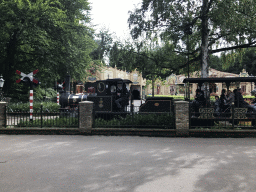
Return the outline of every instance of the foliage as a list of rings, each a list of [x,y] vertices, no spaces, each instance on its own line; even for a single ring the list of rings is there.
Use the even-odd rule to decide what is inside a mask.
[[[95,127],[99,127],[118,126],[130,126],[134,125],[141,126],[155,126],[174,127],[174,116],[170,114],[157,114],[153,113],[155,114],[134,114],[134,116],[128,115],[124,118],[124,117],[119,116],[115,118],[110,120],[106,120],[99,118],[95,119]]]
[[[98,62],[97,61],[101,63],[106,64],[106,61],[104,59],[105,56],[109,54],[112,44],[113,40],[112,35],[109,31],[105,29],[101,29],[99,33],[95,34],[95,41],[97,44],[98,45],[97,48],[92,51],[90,55],[94,61],[94,62]]]
[[[78,118],[71,117],[67,118],[63,117],[55,117],[55,119],[46,119],[41,121],[41,119],[37,119],[32,121],[26,120],[22,120],[16,125],[19,127],[41,127],[42,124],[42,127],[71,127],[78,126]]]
[[[185,58],[180,56],[173,51],[174,46],[168,42],[163,43],[162,45],[158,45],[157,42],[152,42],[144,41],[142,42],[133,44],[129,43],[124,44],[116,42],[113,45],[110,51],[110,66],[114,67],[115,65],[119,69],[130,71],[137,70],[142,73],[143,78],[151,79],[164,78],[168,76],[173,73],[179,73],[180,65],[185,62]]]
[[[34,90],[34,101],[43,101],[45,98],[46,97],[50,99],[55,97],[57,96],[57,92],[54,89],[50,88],[42,88],[39,86],[40,87],[36,87]]]
[[[223,70],[228,72],[238,74],[244,69],[246,69],[247,72],[249,72],[250,77],[251,75],[256,76],[256,50],[255,48],[251,48],[249,49],[243,50],[243,52],[240,51],[242,50],[233,51],[233,53],[230,53],[226,55],[222,54],[221,58],[221,63],[223,63]]]
[[[210,55],[209,58],[209,67],[210,67],[219,71],[225,71],[224,66],[223,68],[223,64],[221,58],[215,55]]]
[[[5,80],[4,93],[9,96],[16,94],[17,86],[20,90],[22,85],[16,85],[15,81],[21,77],[15,74],[16,69],[27,74],[38,68],[40,72],[36,75],[45,87],[52,86],[54,81],[64,76],[68,72],[76,79],[82,79],[85,74],[85,70],[91,62],[90,53],[96,46],[93,37],[93,30],[89,27],[90,23],[90,19],[89,15],[90,7],[87,0],[54,0],[50,1],[40,0],[6,0],[0,2],[0,10],[1,14],[0,23],[1,28],[0,37],[0,68]]]
[[[173,51],[173,45],[166,41],[163,45],[158,45],[157,43],[144,41],[144,42],[133,44],[128,43],[125,45],[115,42],[110,52],[110,65],[119,69],[130,71],[136,70],[142,73],[142,77],[152,81],[152,89],[154,89],[155,80],[160,79],[162,80],[173,73],[178,73],[180,69],[180,65],[184,63],[185,58],[179,55]]]
[[[154,95],[154,97],[170,97],[174,99],[180,99],[184,100],[184,96],[170,95]],[[152,97],[152,95],[147,95],[147,99],[149,97]]]
[[[206,77],[208,72],[208,55],[211,54],[220,52],[233,50],[256,46],[256,33],[254,32],[256,28],[255,18],[256,10],[256,2],[252,0],[204,0],[200,1],[194,0],[143,0],[140,8],[136,8],[133,12],[130,12],[130,16],[128,21],[131,28],[131,33],[134,39],[145,37],[150,38],[159,36],[163,39],[170,41],[175,45],[175,51],[181,54],[190,56],[190,60],[191,68],[196,69],[195,65],[201,64],[202,73],[203,77]],[[184,49],[184,45],[187,45],[187,49]],[[236,57],[239,55],[234,55],[232,56]],[[182,66],[185,67],[187,63]]]
[[[33,112],[37,113],[41,112],[41,105],[42,107],[42,112],[58,112],[60,107],[57,103],[49,102],[34,102],[33,105]],[[8,104],[8,108],[7,106],[8,112],[29,112],[30,108],[30,103],[24,103],[18,102],[20,103],[12,103]]]
[[[219,96],[217,93],[213,92],[209,94],[211,95],[209,96],[215,96],[213,97],[218,96]]]

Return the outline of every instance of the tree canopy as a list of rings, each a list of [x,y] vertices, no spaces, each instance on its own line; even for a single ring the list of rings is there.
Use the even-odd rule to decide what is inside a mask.
[[[175,51],[185,55],[190,55],[190,65],[201,63],[202,77],[208,77],[208,66],[209,55],[215,53],[256,46],[256,25],[255,21],[256,13],[256,1],[252,0],[204,0],[200,1],[194,0],[143,0],[141,7],[136,9],[131,13],[128,21],[131,28],[131,33],[133,38],[136,39],[146,36],[146,37],[159,36],[163,39],[170,41],[175,45]],[[183,67],[187,66],[185,63]]]
[[[36,75],[43,83],[52,82],[57,79],[64,76],[68,71],[74,79],[80,79],[84,77],[86,67],[90,64],[92,60],[90,54],[96,46],[93,36],[93,30],[90,26],[90,6],[87,0],[54,0],[50,1],[40,0],[0,0],[0,11],[1,15],[0,20],[1,31],[0,34],[0,70],[4,77],[5,81],[4,90],[6,94],[11,94],[17,87],[15,80],[19,78],[14,72],[17,70],[27,73],[39,68],[39,73]]]
[[[184,62],[185,58],[173,52],[173,45],[167,42],[163,46],[157,45],[153,43],[149,43],[141,42],[136,44],[127,43],[124,45],[121,43],[115,42],[110,52],[110,64],[112,67],[116,67],[120,69],[128,71],[132,71],[136,69],[142,73],[143,78],[150,78],[148,79],[157,78],[164,78],[168,76],[172,73],[178,73],[180,68],[178,67]]]

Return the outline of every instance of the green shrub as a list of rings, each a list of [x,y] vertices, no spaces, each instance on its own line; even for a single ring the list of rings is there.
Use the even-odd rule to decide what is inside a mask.
[[[22,120],[16,125],[19,127],[41,127],[41,124],[44,127],[71,127],[78,126],[78,118],[73,117],[67,118],[66,117],[62,118],[56,117],[55,119],[51,119],[43,120],[41,123],[41,119],[37,119],[32,121],[28,120]]]
[[[49,99],[55,98],[57,95],[57,91],[53,90],[55,89],[50,88],[46,88],[36,87],[34,90],[34,100],[37,101],[43,101],[46,96]]]
[[[184,96],[170,95],[154,95],[154,97],[169,97],[175,99],[183,99],[184,101]],[[148,95],[145,97],[149,98],[147,97],[152,97],[152,95]]]
[[[43,112],[58,112],[60,107],[57,103],[49,102],[33,102],[33,112],[37,113],[41,111],[41,104],[43,109],[42,113]],[[30,106],[30,104],[28,103],[24,103],[18,102],[20,103],[10,103],[7,108],[8,112],[29,112]]]
[[[132,125],[143,126],[162,126],[166,127],[169,126],[174,127],[174,116],[170,114],[158,114],[152,113],[154,114],[134,114],[134,116],[128,115],[126,117],[118,116],[110,120],[105,120],[101,118],[99,118],[95,119],[95,126],[98,127],[118,126],[128,126]]]

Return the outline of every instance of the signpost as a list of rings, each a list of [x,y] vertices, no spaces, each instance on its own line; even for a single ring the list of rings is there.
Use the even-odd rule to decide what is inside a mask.
[[[30,86],[30,95],[29,99],[30,105],[30,121],[33,121],[33,83],[35,84],[39,84],[39,81],[34,78],[33,75],[35,75],[39,71],[38,69],[28,74],[26,74],[17,70],[16,71],[17,74],[22,76],[23,77],[17,80],[16,79],[16,83],[20,83],[22,81],[26,83],[26,84]]]

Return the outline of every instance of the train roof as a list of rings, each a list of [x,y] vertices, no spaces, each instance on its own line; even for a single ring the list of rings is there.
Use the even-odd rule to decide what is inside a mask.
[[[185,78],[183,81],[183,83],[188,83],[186,82],[193,83],[197,83],[202,84],[206,82],[211,83],[223,82],[227,83],[236,82],[256,82],[256,77],[223,77],[219,78],[215,77],[209,77],[207,78]]]
[[[113,79],[99,80],[95,82],[105,82],[103,81],[107,82],[111,82],[122,83],[131,83],[133,82],[127,79],[115,78]]]

